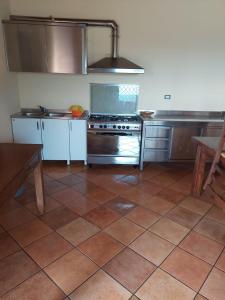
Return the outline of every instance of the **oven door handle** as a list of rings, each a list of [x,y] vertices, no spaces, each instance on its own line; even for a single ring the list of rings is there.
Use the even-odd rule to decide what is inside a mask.
[[[134,134],[131,132],[102,132],[92,131],[87,132],[90,133],[94,135],[103,136],[131,136]]]

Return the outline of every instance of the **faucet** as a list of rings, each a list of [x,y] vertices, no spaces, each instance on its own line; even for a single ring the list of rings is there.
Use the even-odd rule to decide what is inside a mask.
[[[47,113],[48,111],[48,109],[46,107],[40,106],[39,107],[42,113]]]

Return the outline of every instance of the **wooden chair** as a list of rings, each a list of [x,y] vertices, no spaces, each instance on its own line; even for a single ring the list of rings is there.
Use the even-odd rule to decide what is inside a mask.
[[[221,160],[225,160],[225,152],[223,152],[223,150],[225,143],[225,120],[224,123],[221,134],[220,139],[217,150],[210,168],[208,175],[204,184],[203,188],[205,191],[207,187],[213,195],[214,197],[214,203],[225,211],[225,169],[224,165],[220,164]]]

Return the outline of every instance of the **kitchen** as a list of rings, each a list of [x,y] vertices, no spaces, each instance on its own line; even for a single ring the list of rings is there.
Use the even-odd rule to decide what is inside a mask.
[[[225,69],[224,14],[224,3],[220,1],[208,2],[197,1],[193,2],[179,1],[144,1],[140,4],[135,1],[105,1],[99,0],[95,2],[78,0],[74,1],[47,1],[43,2],[4,0],[0,4],[0,19],[8,19],[10,15],[97,20],[114,20],[119,26],[118,54],[145,68],[143,74],[118,74],[88,73],[87,75],[49,74],[18,72],[8,72],[5,61],[2,26],[0,34],[0,134],[1,142],[13,141],[10,116],[18,112],[23,108],[36,109],[40,105],[54,111],[66,111],[72,104],[79,104],[89,112],[91,108],[91,87],[96,84],[113,85],[130,85],[140,87],[137,111],[182,111],[187,113],[180,122],[188,122],[187,112],[203,112],[204,127],[201,120],[199,127],[199,113],[194,131],[189,136],[198,135],[207,130],[209,121],[213,120],[213,131],[222,128],[223,111],[225,111],[224,90]],[[138,163],[131,162],[131,166],[117,166],[112,167],[97,165],[90,169],[72,160],[71,167],[67,167],[65,162],[53,165],[44,165],[44,174],[49,181],[47,185],[49,190],[55,190],[52,195],[50,191],[51,205],[62,204],[61,198],[55,203],[53,194],[59,194],[61,188],[65,187],[64,195],[66,203],[73,202],[65,192],[69,188],[71,197],[86,198],[84,177],[87,181],[93,199],[96,196],[92,189],[103,195],[114,193],[126,198],[128,208],[137,202],[137,197],[141,198],[144,204],[147,196],[153,189],[157,190],[158,203],[168,204],[168,209],[175,209],[169,200],[165,203],[161,198],[163,194],[158,185],[162,184],[164,188],[175,185],[178,179],[185,178],[176,194],[177,197],[190,187],[190,165],[178,165],[144,164],[142,172],[132,167]],[[214,277],[214,271],[224,280],[222,263],[213,268],[209,280],[205,281],[210,266],[216,263],[207,262],[196,254],[196,260],[204,271],[198,287],[188,281],[185,274],[175,274],[157,260],[141,251],[133,239],[131,245],[124,250],[132,251],[131,257],[135,256],[137,260],[148,259],[144,263],[159,267],[151,276],[140,272],[144,278],[133,288],[116,275],[112,275],[108,263],[96,272],[92,272],[77,284],[70,278],[77,275],[69,271],[70,288],[60,281],[52,261],[45,266],[45,270],[24,278],[25,282],[17,281],[2,293],[7,300],[7,294],[26,295],[29,285],[35,284],[39,273],[42,277],[39,281],[50,285],[57,295],[49,299],[63,299],[67,295],[72,299],[89,299],[90,284],[96,284],[96,288],[106,283],[108,288],[112,288],[115,295],[110,295],[100,288],[105,298],[120,299],[129,299],[133,293],[132,299],[149,299],[149,290],[159,294],[158,285],[164,280],[174,285],[178,296],[184,293],[183,299],[193,299],[198,292],[199,299],[221,299],[219,293],[215,296],[209,286]],[[106,56],[110,56],[112,38],[110,29],[101,27],[88,27],[87,33],[88,51],[88,66]],[[101,233],[93,234],[93,238],[101,234],[114,237],[111,248],[120,241],[124,245],[123,241],[110,234],[109,226]],[[219,261],[223,260],[223,253],[219,243],[213,241],[213,245],[217,250]],[[174,124],[161,123],[157,124],[170,129],[166,131],[171,137],[174,132]],[[131,227],[134,223],[140,240],[143,227],[132,221],[128,218]],[[145,136],[147,143],[153,143],[152,138],[162,138],[165,143],[168,136]],[[154,240],[162,235],[150,233],[157,246],[169,238]],[[155,203],[147,213],[163,215],[169,211],[155,211]],[[189,226],[174,222],[170,226],[181,225],[184,233],[190,230]],[[164,259],[172,250],[175,241],[166,245],[167,250]],[[78,242],[75,247],[79,254],[86,252]],[[117,219],[114,210],[109,208],[107,203],[107,208],[103,205],[100,211],[107,209]],[[168,116],[160,116],[156,122],[168,122]],[[153,126],[153,120],[147,118],[144,126]],[[158,161],[152,157],[147,150],[147,161]],[[152,299],[165,299],[164,289],[161,295]],[[214,225],[218,225],[222,231],[223,225],[217,220]],[[75,185],[73,190],[68,184],[69,179]],[[175,193],[168,189],[166,199],[169,199],[169,190],[175,198]],[[163,222],[176,218],[162,217]],[[199,240],[207,237],[198,233]],[[142,145],[141,154],[148,148]],[[175,299],[173,291],[169,290],[172,299]],[[93,299],[100,299],[97,291]],[[89,220],[88,216],[83,219],[90,225]],[[208,202],[201,205],[205,207],[209,208]],[[176,247],[172,253],[176,253],[176,248],[180,251],[181,247]],[[124,222],[128,222],[126,217],[121,217]],[[129,187],[132,192],[122,190]],[[1,229],[5,232],[6,228],[1,224]],[[103,190],[99,191],[99,187],[102,183]],[[207,242],[212,244],[212,240],[207,238]],[[209,115],[205,112],[212,112],[216,114]],[[88,253],[85,258],[90,257],[95,261]],[[175,115],[172,121],[180,116]],[[51,279],[46,278],[46,272]],[[94,165],[93,161],[86,162]],[[181,130],[180,139],[184,131]],[[91,230],[98,230],[97,226]],[[154,288],[150,285],[154,281]],[[71,160],[69,156],[65,161]],[[138,205],[139,210],[143,207]],[[84,289],[88,290],[86,295]]]

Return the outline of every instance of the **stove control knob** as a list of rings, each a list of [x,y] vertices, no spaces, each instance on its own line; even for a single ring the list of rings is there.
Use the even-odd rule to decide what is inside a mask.
[[[116,125],[113,125],[113,128],[116,129]]]
[[[130,127],[131,126],[126,126],[126,129],[129,129]]]
[[[99,125],[99,128],[102,128],[102,125]]]
[[[104,128],[107,128],[107,125],[104,125]]]
[[[122,129],[125,129],[125,126],[122,126]]]
[[[121,129],[121,126],[118,126],[118,129]]]

